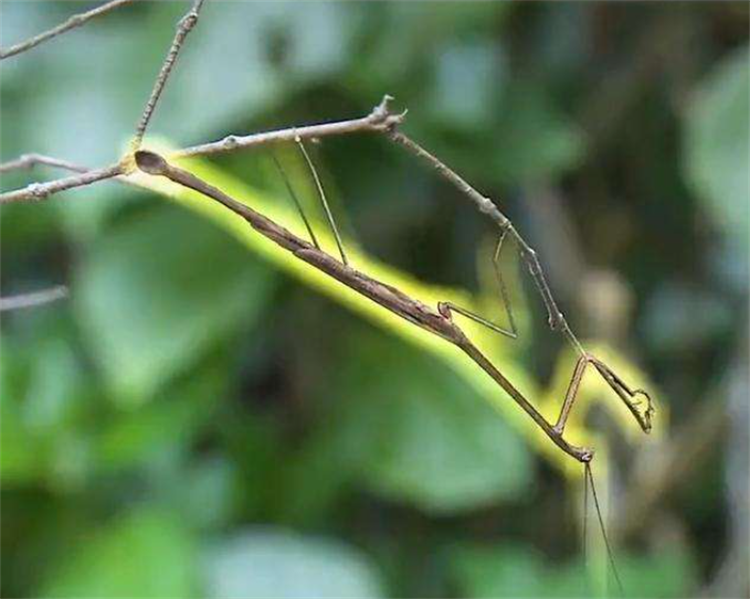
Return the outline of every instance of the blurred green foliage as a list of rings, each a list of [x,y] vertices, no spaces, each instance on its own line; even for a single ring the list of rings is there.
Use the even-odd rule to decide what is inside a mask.
[[[213,223],[151,194],[108,183],[32,205],[2,207],[2,295],[64,282],[71,285],[71,301],[3,315],[1,364],[2,595],[7,596],[472,596],[576,596],[600,593],[580,554],[576,495],[506,420],[440,360],[363,321],[259,259]],[[408,109],[408,132],[498,201],[539,250],[574,328],[630,353],[657,382],[678,429],[707,401],[729,410],[724,380],[746,341],[748,272],[748,12],[745,4],[461,3],[208,3],[165,93],[152,129],[181,145],[279,126],[359,116],[389,92]],[[2,161],[32,150],[95,166],[118,158],[128,140],[185,4],[150,2],[127,7],[1,65]],[[382,261],[436,284],[484,290],[483,249],[495,233],[462,199],[409,157],[374,136],[325,141],[313,153],[346,234]],[[616,551],[627,596],[669,597],[712,591],[731,543],[732,517],[726,499],[732,437],[725,433]],[[507,349],[528,379],[546,382],[554,370],[560,343],[544,330],[543,307],[510,272],[524,322],[523,341]],[[85,4],[11,1],[0,6],[3,47],[56,24]],[[215,158],[213,165],[281,199],[284,187],[261,152]],[[628,302],[586,285],[588,273],[604,270],[618,274],[633,304],[620,328],[597,327],[583,295],[615,313]],[[592,415],[598,428],[615,439],[614,501],[629,490],[636,448],[623,451],[610,420]],[[312,189],[289,155],[280,153],[308,204]],[[41,171],[3,175],[3,190],[53,173]],[[564,201],[554,205],[541,190],[551,190]],[[613,523],[628,506],[615,503]]]
[[[750,152],[747,132],[750,128],[749,100],[750,78],[748,49],[746,45],[721,61],[696,95],[686,116],[686,152],[688,180],[705,201],[716,221],[730,233],[746,255],[750,250],[747,233],[750,228],[750,211],[747,200],[750,195],[750,185],[747,174],[747,158]]]
[[[456,581],[473,597],[582,597],[589,592],[584,562],[574,561],[559,567],[548,567],[539,553],[526,545],[520,544],[509,544],[501,547],[461,546],[455,548],[451,564]],[[686,557],[678,553],[664,552],[652,558],[626,558],[617,563],[625,591],[624,597],[667,597],[682,594],[695,583],[692,577],[692,565]]]
[[[188,368],[216,342],[244,328],[259,318],[272,292],[273,275],[254,261],[248,261],[245,253],[220,230],[206,227],[196,218],[186,213],[176,213],[162,208],[133,219],[111,231],[107,237],[99,238],[78,270],[76,308],[85,333],[89,334],[94,356],[100,363],[103,375],[115,398],[125,403],[136,403],[149,400],[164,383]]]

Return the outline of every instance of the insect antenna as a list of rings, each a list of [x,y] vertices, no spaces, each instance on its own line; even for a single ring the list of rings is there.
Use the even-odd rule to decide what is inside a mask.
[[[583,480],[584,484],[583,501],[583,511],[582,534],[582,550],[584,565],[587,561],[587,544],[588,512],[588,471],[589,464],[588,462],[584,464]]]
[[[590,462],[584,462],[585,476],[589,481],[592,493],[594,504],[607,553],[609,562],[621,596],[625,596],[624,588],[615,563],[614,553],[610,544],[597,495],[591,468]]]
[[[287,175],[275,153],[272,150],[271,156],[276,168],[284,182],[289,195],[292,199],[299,214],[304,223],[310,237],[312,244],[319,250],[320,246],[314,233],[310,223],[305,214],[301,203],[293,189],[293,188]]]

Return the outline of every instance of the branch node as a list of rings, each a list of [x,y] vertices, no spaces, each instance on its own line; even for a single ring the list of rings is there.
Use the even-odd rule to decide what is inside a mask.
[[[395,99],[393,96],[386,94],[378,105],[373,109],[368,118],[372,127],[378,130],[389,131],[393,131],[396,127],[402,123],[408,111],[408,108],[399,114],[393,114],[390,110],[390,102]]]
[[[38,182],[35,182],[28,185],[26,189],[27,191],[34,200],[42,200],[46,198],[49,194],[49,193],[43,184]]]
[[[477,204],[480,211],[485,214],[489,215],[494,213],[498,209],[489,197],[483,196],[479,198]]]
[[[374,108],[371,114],[371,117],[374,122],[381,122],[385,120],[391,114],[389,109],[389,105],[395,98],[388,94],[384,94],[383,98],[379,104]]]
[[[408,108],[399,113],[395,115],[389,115],[384,124],[385,129],[390,132],[395,131],[398,126],[402,124],[405,118],[408,113]]]
[[[193,27],[197,24],[199,16],[196,11],[192,10],[183,17],[178,23],[176,30],[178,31],[183,30],[186,32],[190,31]]]

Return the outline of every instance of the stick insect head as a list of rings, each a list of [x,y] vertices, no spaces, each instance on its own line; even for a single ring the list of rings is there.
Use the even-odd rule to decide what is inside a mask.
[[[135,160],[139,169],[151,175],[161,175],[167,170],[168,166],[165,160],[159,155],[153,152],[144,150],[135,151]]]

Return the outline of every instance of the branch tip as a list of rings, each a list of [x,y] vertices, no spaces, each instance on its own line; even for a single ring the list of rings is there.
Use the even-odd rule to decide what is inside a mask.
[[[369,117],[376,123],[379,123],[387,120],[392,114],[390,111],[389,104],[396,98],[386,93],[379,104],[374,107]]]
[[[385,94],[382,99],[380,103],[377,105],[375,110],[380,112],[389,113],[389,104],[396,98],[389,94]]]

